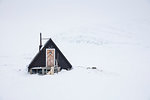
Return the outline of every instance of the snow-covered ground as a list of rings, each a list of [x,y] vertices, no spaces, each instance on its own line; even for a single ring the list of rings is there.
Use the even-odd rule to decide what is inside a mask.
[[[147,0],[92,0],[78,0],[74,1],[64,0],[47,1],[33,0],[28,1],[10,0],[1,0],[0,3],[0,47],[1,45],[0,54],[0,100],[44,100],[48,99],[59,100],[112,100],[150,100],[150,39],[150,2]],[[51,37],[53,40],[73,66],[72,71],[67,71],[63,70],[59,73],[52,76],[48,75],[41,76],[39,75],[31,75],[27,73],[27,67],[38,51],[39,39],[39,33],[42,32],[44,37]],[[87,69],[87,67],[93,67],[94,65],[98,69]]]

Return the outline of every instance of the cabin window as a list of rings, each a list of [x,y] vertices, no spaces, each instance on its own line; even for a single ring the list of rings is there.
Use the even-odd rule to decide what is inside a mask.
[[[37,73],[42,74],[42,69],[38,69],[37,72]]]
[[[37,73],[36,69],[32,69],[32,73],[35,74]]]

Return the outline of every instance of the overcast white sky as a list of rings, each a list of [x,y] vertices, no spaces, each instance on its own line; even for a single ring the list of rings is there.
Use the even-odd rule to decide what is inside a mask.
[[[14,49],[14,54],[17,49],[16,49],[20,44],[20,48],[27,50],[28,46],[34,46],[35,44],[38,45],[39,33],[41,32],[45,34],[47,36],[49,36],[48,32],[52,35],[61,32],[65,32],[70,30],[71,29],[76,29],[84,27],[90,28],[91,26],[94,27],[98,27],[99,24],[111,26],[128,30],[134,33],[137,33],[137,36],[141,37],[141,34],[146,34],[146,36],[142,38],[144,39],[149,37],[148,33],[150,32],[149,26],[150,28],[150,1],[148,0],[0,0],[0,44],[2,48],[1,49],[2,52],[7,51],[7,49]],[[142,28],[139,31],[138,28]]]

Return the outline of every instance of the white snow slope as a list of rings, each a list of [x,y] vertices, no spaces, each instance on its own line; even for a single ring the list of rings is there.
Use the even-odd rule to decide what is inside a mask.
[[[150,100],[150,26],[150,0],[41,0],[0,0],[0,77],[0,100],[74,100]],[[67,71],[63,70],[58,74],[52,76],[48,75],[41,76],[39,75],[31,75],[27,73],[27,67],[38,51],[39,39],[39,33],[42,32],[44,37],[51,37],[73,66],[72,71]],[[91,67],[96,66],[98,70],[87,69],[86,67]]]

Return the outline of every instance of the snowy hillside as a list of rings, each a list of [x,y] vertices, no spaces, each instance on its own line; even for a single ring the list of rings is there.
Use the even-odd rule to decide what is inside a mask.
[[[63,100],[150,100],[150,47],[150,12],[150,1],[146,0],[93,0],[54,0],[43,0],[45,1],[37,0],[24,1],[14,0],[1,0],[0,3],[0,43],[1,47],[0,52],[0,100],[44,100],[49,99],[58,100],[62,99]],[[43,37],[49,38],[51,37],[56,44],[73,66],[73,70],[69,71],[62,70],[59,74],[42,76],[38,75],[31,75],[27,73],[27,67],[38,51],[39,41],[39,33],[43,32]],[[95,66],[99,69],[87,69],[87,67],[92,67]],[[44,44],[47,41],[43,41]]]

